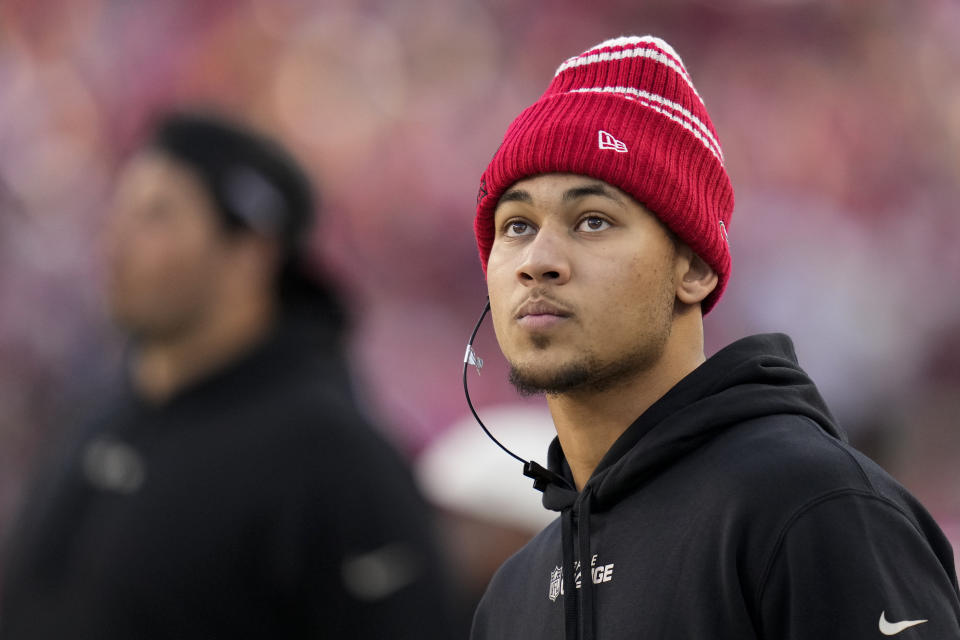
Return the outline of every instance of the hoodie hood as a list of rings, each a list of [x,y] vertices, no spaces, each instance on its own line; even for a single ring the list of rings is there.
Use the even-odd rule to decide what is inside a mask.
[[[741,339],[718,352],[683,379],[639,417],[615,442],[602,459],[585,487],[590,489],[593,511],[600,511],[613,505],[624,495],[635,491],[660,470],[730,427],[755,418],[779,414],[795,414],[811,418],[829,435],[845,442],[847,437],[835,422],[814,383],[798,364],[792,341],[785,334],[762,334]],[[556,437],[548,450],[548,468],[555,474],[553,482],[545,486],[543,503],[546,508],[559,511],[573,504],[578,494],[573,488],[573,478]]]

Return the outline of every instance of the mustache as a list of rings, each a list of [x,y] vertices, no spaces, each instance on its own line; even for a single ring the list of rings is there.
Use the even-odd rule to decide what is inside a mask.
[[[547,290],[543,288],[538,288],[531,291],[515,308],[513,314],[516,319],[527,315],[540,314],[549,314],[561,316],[570,316],[574,315],[572,307],[568,304],[547,293]]]

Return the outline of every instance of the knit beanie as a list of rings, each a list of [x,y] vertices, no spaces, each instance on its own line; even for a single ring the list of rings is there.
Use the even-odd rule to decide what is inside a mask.
[[[731,265],[727,234],[735,199],[718,139],[705,107],[676,51],[663,40],[650,36],[609,39],[562,63],[544,94],[514,120],[481,179],[474,227],[484,273],[494,238],[493,215],[501,195],[517,181],[540,174],[562,172],[593,177],[622,189],[654,214],[718,274],[718,284],[701,305],[705,315],[719,299],[728,281]]]

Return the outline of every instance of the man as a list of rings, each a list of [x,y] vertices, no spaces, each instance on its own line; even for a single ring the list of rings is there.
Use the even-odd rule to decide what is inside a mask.
[[[714,128],[678,54],[665,42],[655,37],[622,37],[602,43],[563,63],[543,96],[513,122],[481,181],[475,226],[497,340],[511,367],[511,381],[523,393],[544,392],[558,433],[548,452],[549,471],[534,472],[546,506],[562,515],[505,564],[491,582],[475,616],[472,638],[701,638],[741,640],[749,638],[960,638],[960,607],[951,547],[924,508],[886,473],[847,443],[812,382],[798,366],[791,341],[784,335],[758,335],[738,341],[707,360],[704,355],[702,317],[719,301],[731,271],[727,235],[734,198]]]
[[[303,249],[313,209],[310,185],[294,161],[273,142],[219,117],[180,113],[161,121],[152,140],[122,168],[107,234],[110,311],[133,340],[127,380],[115,398],[55,456],[26,501],[9,546],[0,617],[0,636],[6,640],[60,638],[442,638],[447,627],[437,559],[424,506],[401,459],[363,420],[353,402],[341,346],[342,314],[328,288],[305,275]]]

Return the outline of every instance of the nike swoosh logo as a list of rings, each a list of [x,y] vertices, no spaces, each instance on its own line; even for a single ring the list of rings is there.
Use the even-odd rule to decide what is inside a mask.
[[[881,614],[879,621],[879,629],[881,633],[887,636],[892,636],[898,634],[908,628],[928,622],[926,619],[920,620],[908,620],[897,622],[891,622],[886,619],[885,614],[885,610]]]

